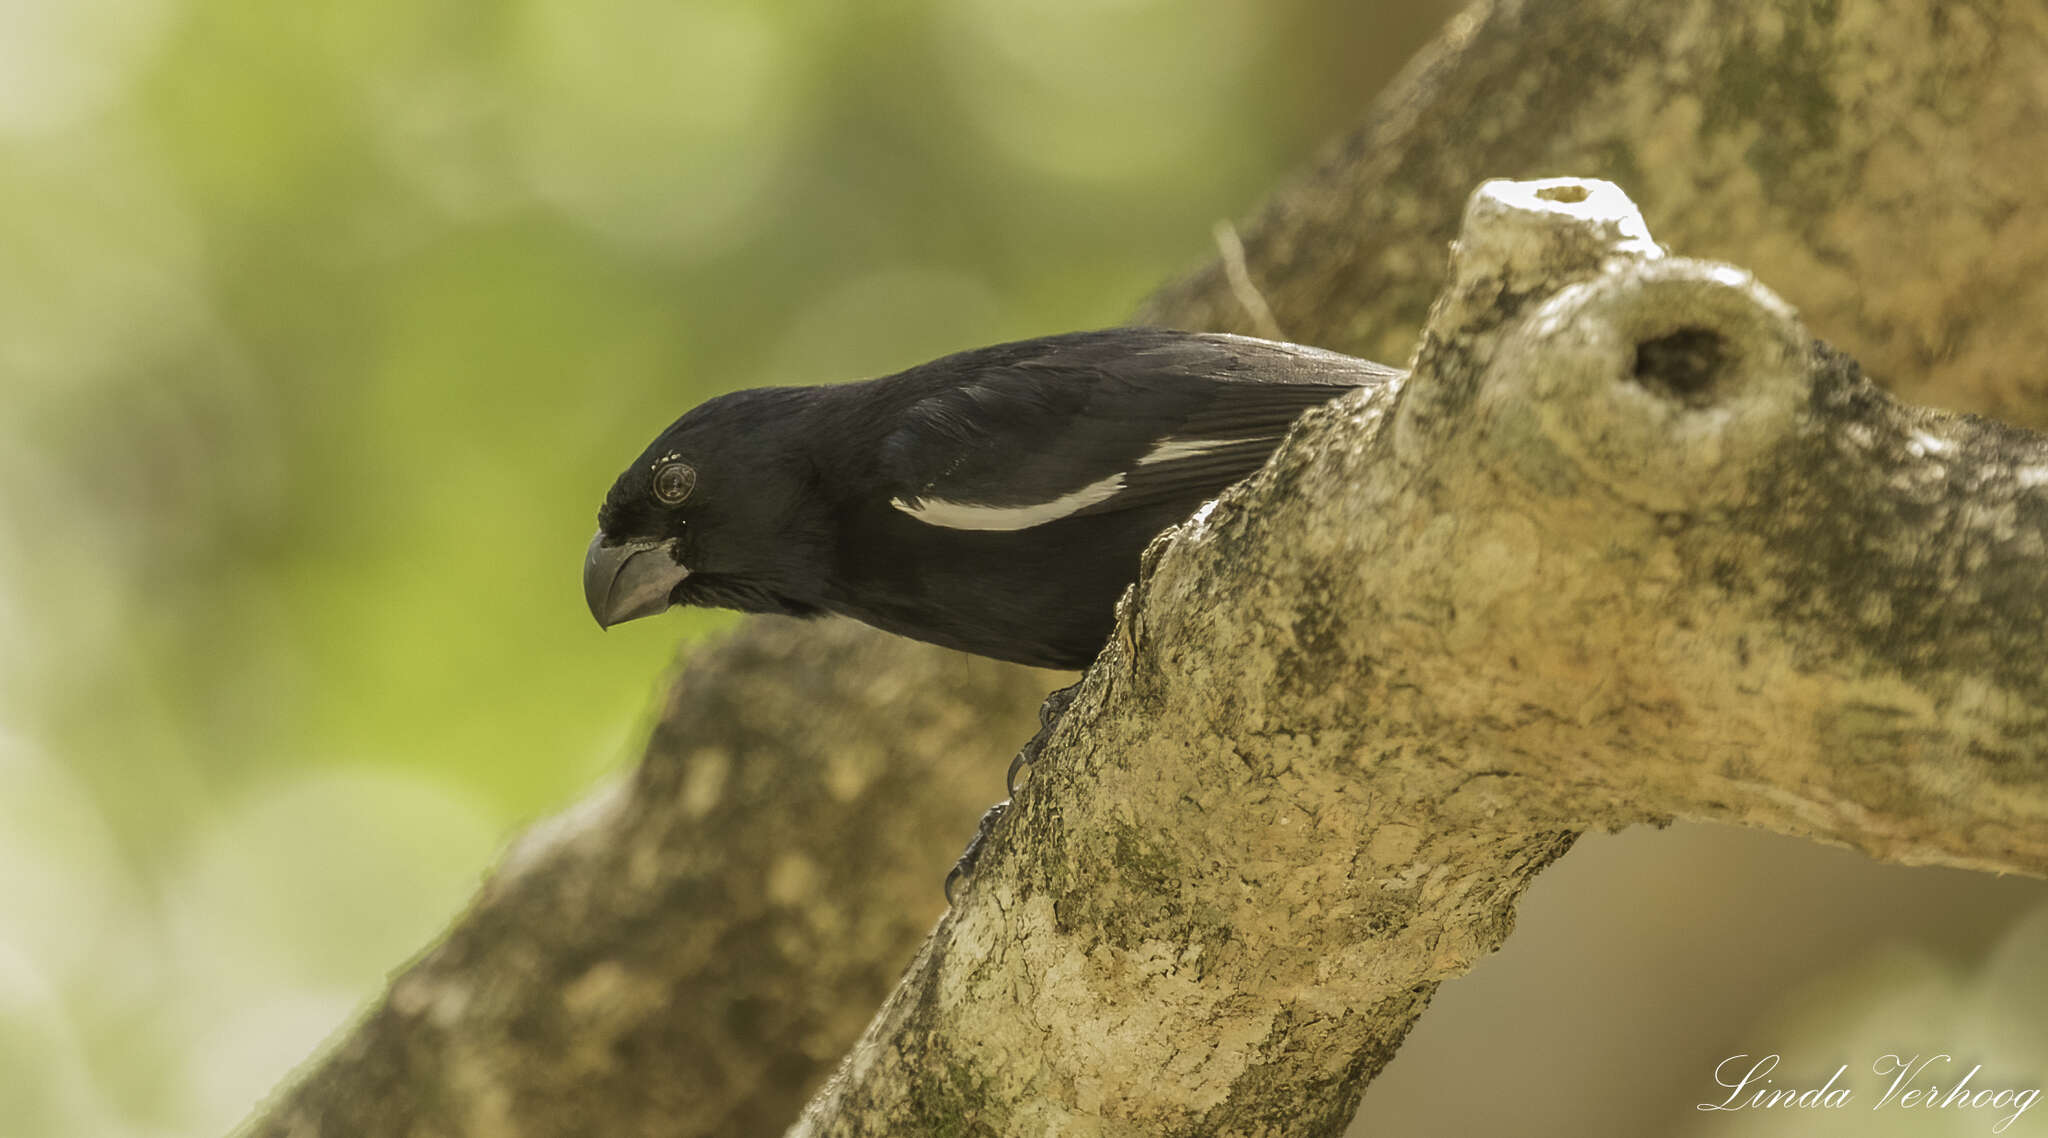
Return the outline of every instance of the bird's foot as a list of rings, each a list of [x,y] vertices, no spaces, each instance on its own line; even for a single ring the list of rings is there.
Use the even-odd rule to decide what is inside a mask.
[[[949,907],[955,903],[955,892],[959,883],[972,875],[983,849],[997,822],[1009,809],[1010,803],[1007,799],[991,806],[981,818],[976,832],[960,855],[944,882],[944,894]]]
[[[1080,686],[1078,682],[1049,694],[1041,706],[1039,716],[1040,728],[1012,759],[1005,780],[1009,797],[989,808],[982,817],[976,832],[945,879],[944,890],[949,907],[953,904],[958,885],[972,875],[982,852],[998,821],[1008,810],[1014,797],[1017,775],[1021,770],[1035,763],[1065,710],[1071,705]]]
[[[1040,728],[1012,759],[1006,775],[1006,792],[1011,798],[1015,798],[1016,780],[1019,772],[1036,762],[1055,729],[1061,717],[1077,696],[1080,685],[1078,682],[1053,691],[1044,699],[1039,712]]]

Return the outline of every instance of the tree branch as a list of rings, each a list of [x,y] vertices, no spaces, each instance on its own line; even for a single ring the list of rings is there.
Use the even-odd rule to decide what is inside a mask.
[[[1624,195],[1609,183],[1491,183],[1475,196],[1411,378],[1396,389],[1354,394],[1307,418],[1266,469],[1154,545],[1111,646],[1091,670],[972,885],[796,1133],[1337,1134],[1438,984],[1499,945],[1523,887],[1583,830],[1686,817],[1737,821],[1908,861],[2048,875],[2048,611],[2048,440],[1893,402],[1808,336],[1788,307],[1738,269],[1664,256]]]

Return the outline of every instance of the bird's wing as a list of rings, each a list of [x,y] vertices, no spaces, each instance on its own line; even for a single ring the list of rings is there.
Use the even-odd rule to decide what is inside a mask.
[[[1061,519],[1179,501],[1189,508],[1260,467],[1303,410],[1327,402],[1349,388],[1382,383],[1401,373],[1369,362],[1311,348],[1232,336],[1121,329],[1012,345],[980,367],[972,355],[946,361],[956,379],[912,406],[884,443],[883,465],[891,480],[895,508],[931,525],[972,530],[1019,530]]]

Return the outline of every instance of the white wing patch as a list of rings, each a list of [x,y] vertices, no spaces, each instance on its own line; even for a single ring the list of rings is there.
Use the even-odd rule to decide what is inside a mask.
[[[926,524],[958,530],[1014,532],[1057,521],[1107,500],[1126,488],[1126,475],[1119,472],[1046,502],[1020,506],[992,506],[939,498],[892,498],[891,506]],[[1168,438],[1158,442],[1134,464],[1139,468],[1198,458],[1219,450],[1274,441],[1267,438],[1236,438],[1226,439]]]
[[[909,499],[898,497],[890,501],[893,507],[926,524],[960,530],[991,531],[1017,531],[1058,520],[1110,498],[1124,488],[1124,474],[1118,473],[1047,502],[1021,506],[990,506],[939,499]]]
[[[1138,460],[1137,465],[1141,467],[1202,456],[1218,449],[1250,442],[1266,441],[1261,439],[1226,439],[1216,440],[1168,438],[1155,444],[1149,452]]]

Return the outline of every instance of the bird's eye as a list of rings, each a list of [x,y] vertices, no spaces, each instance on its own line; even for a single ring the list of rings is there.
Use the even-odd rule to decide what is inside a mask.
[[[661,503],[670,506],[679,505],[688,498],[695,486],[697,475],[693,468],[681,462],[671,462],[659,467],[654,476],[654,494]]]

